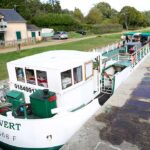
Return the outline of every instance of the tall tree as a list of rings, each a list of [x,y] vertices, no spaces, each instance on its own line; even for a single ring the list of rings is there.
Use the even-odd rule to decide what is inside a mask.
[[[150,27],[150,11],[146,11],[142,13],[144,16],[144,20],[146,21],[143,21],[147,24],[145,25],[149,25]]]
[[[97,24],[101,23],[102,19],[102,15],[97,8],[93,7],[95,8],[92,8],[86,17],[86,22],[89,24]]]
[[[133,7],[127,6],[126,6],[122,8],[119,14],[119,19],[121,24],[127,29],[128,29],[128,26],[140,26],[143,21],[144,17],[142,14]]]
[[[80,9],[76,8],[75,7],[75,11],[74,9],[73,15],[75,18],[76,19],[79,21],[83,22],[84,18],[84,17]]]
[[[108,3],[102,2],[99,3],[95,5],[97,6],[95,6],[102,14],[104,18],[110,18],[111,16],[111,7]]]
[[[60,13],[61,12],[61,8],[60,3],[58,0],[54,2],[56,3],[53,5],[53,12],[56,13]]]

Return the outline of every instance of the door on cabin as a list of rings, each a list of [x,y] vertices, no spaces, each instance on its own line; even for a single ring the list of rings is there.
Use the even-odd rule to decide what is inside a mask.
[[[100,56],[99,56],[93,59],[93,74],[94,80],[92,81],[94,81],[93,85],[94,93],[96,94],[100,92]]]

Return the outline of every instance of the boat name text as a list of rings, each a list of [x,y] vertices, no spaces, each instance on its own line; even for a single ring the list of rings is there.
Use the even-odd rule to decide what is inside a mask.
[[[14,83],[14,87],[17,89],[31,93],[35,91],[36,90],[29,87],[21,85],[15,84]]]
[[[0,120],[0,126],[1,126],[5,128],[12,129],[10,130],[15,130],[19,131],[21,126],[21,124],[17,123],[7,122],[9,121]]]
[[[15,141],[16,140],[16,136],[8,134],[9,133],[0,132],[0,137],[4,138],[5,139]]]

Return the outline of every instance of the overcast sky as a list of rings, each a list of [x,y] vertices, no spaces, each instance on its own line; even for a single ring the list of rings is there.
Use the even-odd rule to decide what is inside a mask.
[[[130,6],[135,7],[137,10],[141,11],[150,10],[150,0],[59,0],[61,5],[62,9],[65,9],[66,8],[70,10],[74,10],[75,7],[80,9],[84,15],[86,15],[90,9],[94,6],[94,4],[101,2],[105,2],[109,3],[111,7],[119,11],[123,8],[122,7],[126,6]],[[40,0],[43,1],[48,1],[46,0]]]

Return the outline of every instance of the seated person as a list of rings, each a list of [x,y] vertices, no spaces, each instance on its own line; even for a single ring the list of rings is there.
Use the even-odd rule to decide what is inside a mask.
[[[131,47],[129,50],[130,55],[131,54],[134,53],[135,50],[134,47]]]

